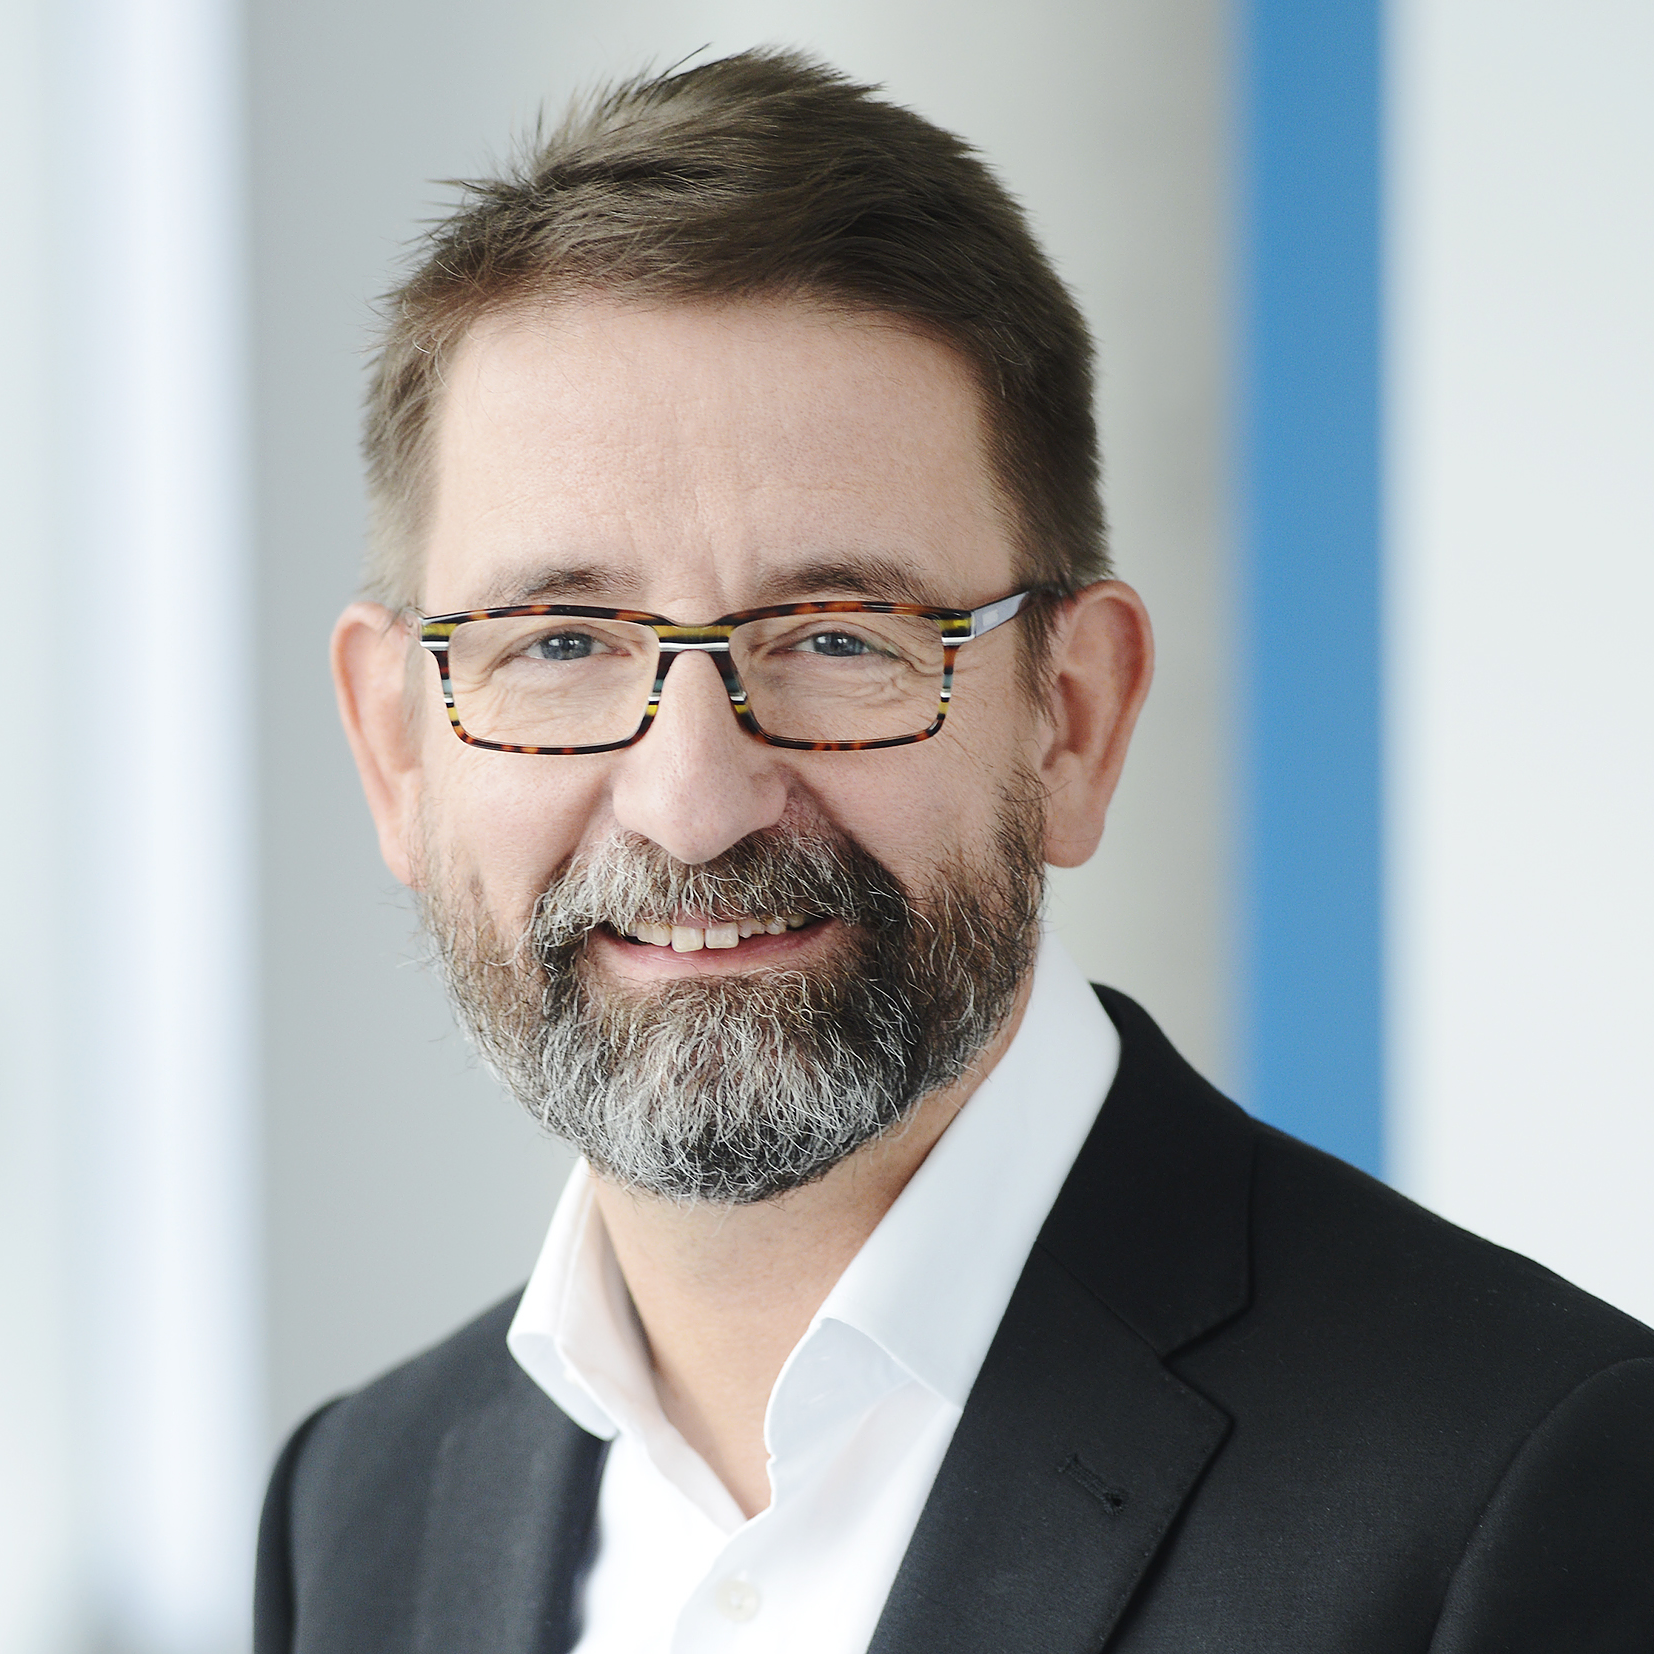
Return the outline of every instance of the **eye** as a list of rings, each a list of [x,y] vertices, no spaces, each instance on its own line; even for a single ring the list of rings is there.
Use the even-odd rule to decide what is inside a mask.
[[[802,652],[833,658],[852,658],[872,653],[873,649],[867,639],[852,633],[843,631],[824,631],[810,634],[797,645]]]
[[[567,662],[585,660],[600,652],[602,645],[590,633],[574,631],[559,631],[539,636],[522,653],[533,659],[554,662]]]

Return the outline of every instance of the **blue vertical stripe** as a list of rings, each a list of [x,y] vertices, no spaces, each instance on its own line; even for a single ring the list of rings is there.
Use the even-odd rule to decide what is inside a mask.
[[[1372,1171],[1382,1170],[1380,835],[1379,474],[1380,0],[1252,0],[1243,12],[1244,238],[1241,483],[1247,696],[1246,1036],[1249,1102],[1264,1118]]]

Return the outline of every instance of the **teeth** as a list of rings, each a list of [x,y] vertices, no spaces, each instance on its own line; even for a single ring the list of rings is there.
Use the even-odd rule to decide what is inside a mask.
[[[637,940],[656,947],[669,947],[679,953],[699,951],[704,948],[724,950],[736,948],[741,940],[760,935],[778,935],[801,928],[810,922],[808,916],[794,913],[765,918],[747,916],[704,927],[638,921],[628,933]]]

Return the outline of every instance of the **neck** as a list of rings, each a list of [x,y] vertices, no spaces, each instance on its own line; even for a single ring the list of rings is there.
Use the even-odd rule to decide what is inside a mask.
[[[965,1103],[1008,1047],[1024,1014],[1031,982],[1025,982],[1006,1022],[959,1083],[924,1100],[901,1128],[863,1147],[816,1182],[781,1197],[743,1207],[684,1205],[636,1193],[599,1178],[594,1196],[649,1345],[659,1401],[668,1419],[717,1474],[748,1518],[767,1506],[770,1494],[763,1428],[768,1400],[783,1364],[839,1278]]]

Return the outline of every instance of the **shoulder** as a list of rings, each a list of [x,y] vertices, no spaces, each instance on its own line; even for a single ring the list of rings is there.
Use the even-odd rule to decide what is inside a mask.
[[[1366,1174],[1277,1131],[1253,1122],[1252,1243],[1253,1313],[1287,1330],[1289,1320],[1314,1321],[1317,1336],[1362,1347],[1383,1340],[1386,1367],[1427,1366],[1439,1380],[1498,1372],[1500,1392],[1531,1386],[1535,1403],[1560,1396],[1595,1370],[1623,1360],[1654,1356],[1654,1332],[1537,1263],[1444,1221]]]
[[[433,1519],[464,1529],[494,1484],[537,1453],[571,1461],[596,1444],[568,1420],[513,1361],[504,1340],[517,1303],[514,1295],[437,1345],[361,1389],[318,1410],[293,1433],[278,1462],[267,1495],[259,1542],[256,1649],[262,1654],[293,1648],[399,1647],[410,1639],[419,1580],[429,1571],[431,1545],[450,1550],[452,1535],[432,1533]]]
[[[506,1335],[520,1295],[513,1294],[428,1350],[403,1363],[356,1392],[328,1404],[310,1423],[296,1475],[301,1488],[323,1481],[335,1484],[370,1484],[407,1466],[409,1455],[431,1450],[452,1423],[526,1380],[507,1351]]]
[[[1206,1609],[1227,1628],[1227,1646],[1422,1647],[1450,1650],[1600,1645],[1566,1635],[1567,1624],[1612,1599],[1641,1633],[1654,1618],[1654,1578],[1645,1561],[1654,1539],[1654,1332],[1533,1261],[1458,1228],[1358,1170],[1251,1118],[1193,1074],[1140,1009],[1108,993],[1103,1001],[1122,1032],[1121,1071],[1049,1233],[1062,1262],[1156,1351],[1173,1377],[1223,1413],[1230,1427],[1161,1565],[1167,1588],[1138,1609],[1144,1623],[1175,1630],[1166,1646],[1193,1646]],[[1287,1623],[1301,1628],[1299,1644],[1278,1635]]]
[[[1088,1241],[1103,1294],[1166,1355],[1199,1335],[1244,1322],[1247,1345],[1276,1348],[1281,1377],[1344,1355],[1400,1378],[1414,1351],[1421,1369],[1441,1379],[1498,1366],[1505,1391],[1527,1374],[1538,1397],[1614,1362],[1654,1354],[1654,1332],[1538,1264],[1456,1227],[1359,1170],[1254,1119],[1216,1091],[1185,1063],[1142,1009],[1116,991],[1098,990],[1123,1039],[1120,1070],[1095,1132],[1075,1169],[1076,1196],[1062,1228],[1072,1247]],[[1171,1315],[1164,1306],[1182,1299],[1183,1310]]]
[[[331,1403],[301,1427],[302,1440],[292,1464],[291,1521],[294,1550],[325,1552],[343,1533],[370,1521],[382,1532],[403,1525],[410,1544],[414,1519],[425,1510],[446,1442],[458,1428],[509,1434],[513,1423],[524,1418],[539,1432],[566,1424],[565,1417],[521,1369],[507,1350],[506,1335],[520,1295],[514,1293],[432,1348],[388,1372],[359,1391]]]
[[[1238,1424],[1232,1466],[1249,1485],[1219,1477],[1219,1491],[1247,1500],[1248,1519],[1297,1535],[1297,1544],[1331,1570],[1339,1558],[1300,1516],[1308,1508],[1347,1544],[1356,1535],[1388,1554],[1429,1557],[1452,1581],[1440,1603],[1437,1649],[1598,1647],[1575,1636],[1583,1620],[1609,1605],[1641,1636],[1654,1621],[1654,1573],[1646,1565],[1654,1537],[1654,1332],[1534,1262],[1457,1228],[1354,1169],[1262,1126],[1256,1128],[1251,1305],[1243,1317],[1178,1363],[1182,1371],[1232,1410]],[[1268,1466],[1290,1465],[1290,1481],[1271,1480]]]

